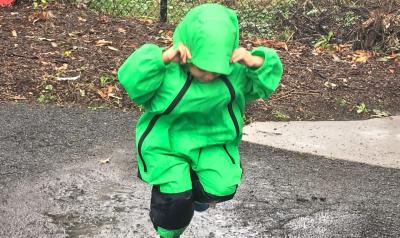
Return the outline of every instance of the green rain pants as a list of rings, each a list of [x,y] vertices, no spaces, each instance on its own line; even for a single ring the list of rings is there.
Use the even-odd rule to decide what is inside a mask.
[[[242,172],[238,150],[236,146],[222,145],[216,145],[199,149],[197,155],[192,158],[186,158],[173,156],[168,157],[168,161],[163,168],[159,168],[163,173],[164,178],[169,180],[162,184],[154,185],[152,192],[150,217],[157,232],[164,238],[171,238],[179,236],[189,224],[194,213],[193,208],[193,201],[203,202],[201,203],[222,202],[233,198],[241,178]]]

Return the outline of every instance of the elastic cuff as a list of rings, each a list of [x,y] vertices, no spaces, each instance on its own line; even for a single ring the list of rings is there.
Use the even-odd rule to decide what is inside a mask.
[[[163,238],[176,238],[180,236],[184,231],[187,228],[185,227],[180,229],[172,230],[168,230],[161,227],[157,227],[157,233]]]

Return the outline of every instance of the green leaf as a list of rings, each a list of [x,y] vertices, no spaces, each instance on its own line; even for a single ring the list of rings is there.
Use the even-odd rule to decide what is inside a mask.
[[[360,104],[356,106],[357,112],[359,114],[368,112],[368,110],[365,104],[366,103],[360,103]]]
[[[54,89],[52,85],[48,84],[50,85],[46,85],[45,87],[45,91],[46,90],[50,92],[54,90],[52,89]]]

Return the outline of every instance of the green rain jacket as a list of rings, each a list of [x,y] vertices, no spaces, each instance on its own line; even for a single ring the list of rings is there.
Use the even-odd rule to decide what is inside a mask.
[[[194,158],[207,147],[219,145],[225,150],[233,162],[239,160],[238,146],[242,137],[243,117],[246,103],[259,98],[267,98],[276,90],[283,72],[281,61],[274,50],[263,47],[256,48],[250,53],[264,58],[264,64],[256,69],[252,69],[238,63],[230,64],[229,60],[234,49],[239,48],[239,29],[236,14],[232,10],[217,4],[205,4],[191,10],[177,27],[173,37],[174,45],[181,43],[187,46],[192,55],[191,63],[204,70],[224,75],[207,83],[203,83],[190,75],[186,65],[180,65],[173,62],[164,65],[162,58],[162,48],[152,44],[145,44],[133,53],[124,63],[119,70],[118,78],[132,100],[138,104],[144,106],[145,110],[137,123],[136,132],[136,144],[139,170],[142,179],[152,184],[159,184],[164,182],[163,178],[167,175],[170,166],[167,157]]]

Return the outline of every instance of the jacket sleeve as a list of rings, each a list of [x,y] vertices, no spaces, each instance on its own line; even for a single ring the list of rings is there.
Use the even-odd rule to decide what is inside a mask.
[[[273,92],[277,89],[283,73],[283,67],[280,59],[278,55],[275,50],[269,48],[263,47],[257,47],[250,53],[253,55],[259,56],[265,59],[263,65],[256,69],[246,68],[247,83],[246,84],[245,93],[246,103],[260,98],[266,99],[270,97]]]
[[[165,70],[165,65],[162,59],[162,49],[156,45],[152,44],[145,44],[128,57],[119,69],[118,72],[118,79],[123,87],[125,89],[132,101],[140,105],[142,105],[149,101],[163,82]]]

